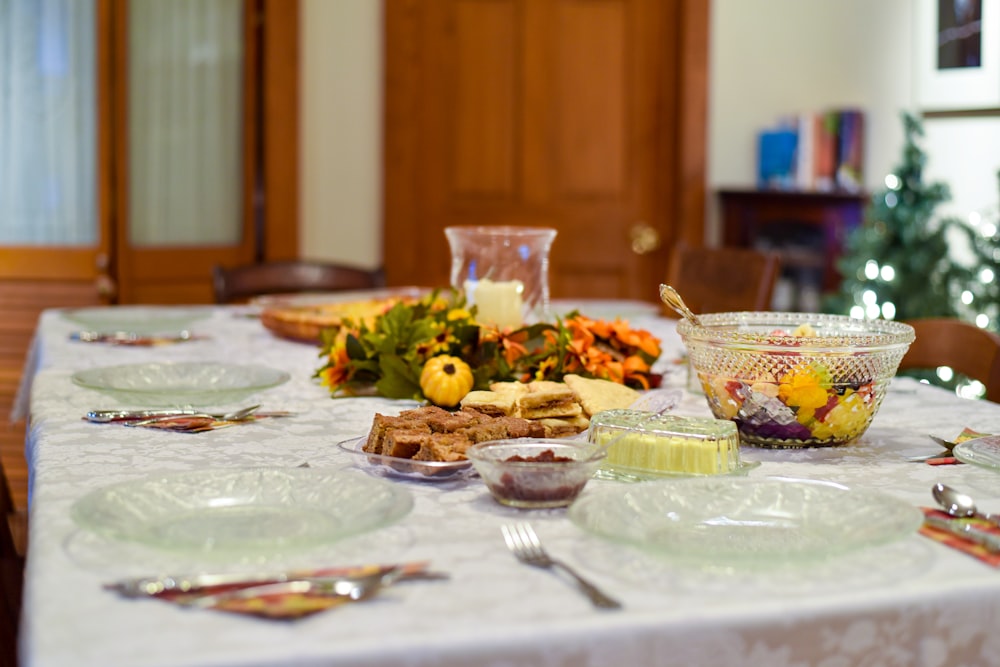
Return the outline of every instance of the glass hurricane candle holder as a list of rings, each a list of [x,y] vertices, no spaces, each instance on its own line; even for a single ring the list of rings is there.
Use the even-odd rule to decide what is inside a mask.
[[[549,319],[549,293],[548,272],[550,247],[557,233],[555,229],[538,227],[500,226],[455,226],[444,229],[452,253],[451,285],[464,293],[469,306],[477,306],[477,321],[504,329]]]

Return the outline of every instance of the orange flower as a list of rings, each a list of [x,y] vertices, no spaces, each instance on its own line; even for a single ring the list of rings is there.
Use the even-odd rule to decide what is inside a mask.
[[[342,341],[338,341],[331,349],[328,356],[329,362],[327,366],[320,371],[321,384],[329,388],[334,391],[347,381],[349,380],[352,373],[346,348]]]
[[[615,337],[627,346],[637,348],[651,357],[656,358],[661,354],[659,342],[654,336],[647,331],[641,330],[634,330],[628,327],[627,322],[620,320],[616,320],[613,326]]]

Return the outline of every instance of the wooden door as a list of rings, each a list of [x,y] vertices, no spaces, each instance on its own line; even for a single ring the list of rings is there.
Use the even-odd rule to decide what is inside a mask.
[[[297,257],[298,0],[244,0],[245,91],[242,116],[231,120],[244,128],[243,176],[243,237],[238,244],[197,247],[139,247],[132,243],[128,227],[129,175],[127,131],[127,26],[128,0],[98,0],[94,5],[96,98],[93,185],[96,192],[93,241],[79,244],[0,245],[0,455],[18,507],[23,509],[27,499],[23,414],[12,414],[25,360],[40,312],[46,309],[114,303],[210,303],[212,299],[211,268],[214,263],[233,264],[262,259],[289,259]]]
[[[298,0],[242,0],[242,108],[236,110],[226,124],[240,129],[241,180],[230,185],[238,190],[242,209],[238,223],[241,233],[231,241],[195,244],[142,244],[135,242],[130,200],[134,189],[130,178],[137,166],[131,163],[130,141],[131,101],[130,85],[142,86],[146,75],[130,76],[130,66],[140,58],[129,50],[148,48],[129,37],[129,15],[131,0],[113,0],[115,56],[111,78],[116,84],[106,93],[112,97],[115,114],[115,156],[116,170],[113,272],[118,286],[117,303],[210,303],[213,299],[211,276],[214,264],[233,266],[261,260],[296,259],[298,252],[297,123],[298,105]],[[222,222],[209,216],[197,223],[207,227]],[[205,51],[207,45],[195,45],[188,58],[195,59],[197,50]],[[198,67],[192,67],[191,77],[200,77]],[[195,125],[201,120],[194,116],[191,121]]]
[[[657,301],[657,287],[665,275],[669,246],[679,238],[700,245],[704,226],[707,3],[698,0],[387,0],[385,35],[385,262],[387,278],[391,284],[447,285],[450,253],[442,230],[451,224],[536,225],[558,229],[551,256],[550,277],[553,297],[624,297]]]

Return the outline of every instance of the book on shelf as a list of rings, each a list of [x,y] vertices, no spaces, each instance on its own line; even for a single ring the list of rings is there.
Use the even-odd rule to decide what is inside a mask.
[[[821,192],[837,190],[857,192],[863,188],[864,134],[865,130],[864,113],[857,109],[844,108],[802,113],[778,123],[777,127],[763,130],[758,134],[758,187],[765,189],[790,189]]]

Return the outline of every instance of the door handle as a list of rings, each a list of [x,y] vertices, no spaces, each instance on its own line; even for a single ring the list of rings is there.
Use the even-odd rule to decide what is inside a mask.
[[[629,230],[629,236],[632,252],[638,255],[645,255],[655,251],[661,247],[661,239],[658,231],[654,228],[644,223],[640,222],[633,226]]]

